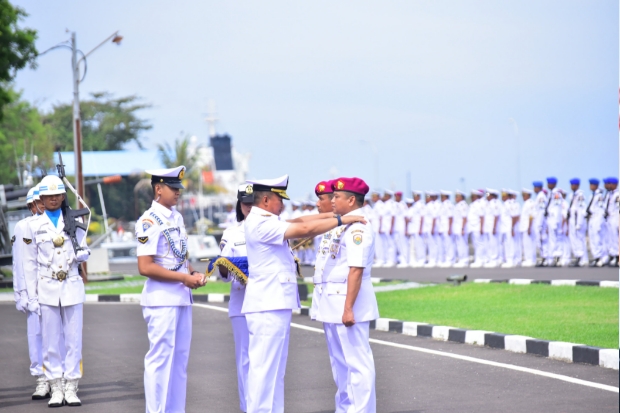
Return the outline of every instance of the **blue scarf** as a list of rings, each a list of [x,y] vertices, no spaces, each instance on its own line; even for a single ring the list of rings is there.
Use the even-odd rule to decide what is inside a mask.
[[[56,228],[58,225],[58,221],[61,213],[61,209],[60,208],[54,211],[45,210],[45,212],[46,214],[54,225]]]

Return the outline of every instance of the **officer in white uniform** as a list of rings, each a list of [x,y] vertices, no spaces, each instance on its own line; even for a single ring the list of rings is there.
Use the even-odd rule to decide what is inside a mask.
[[[362,223],[355,223],[351,225],[343,225],[330,232],[331,236],[322,252],[325,258],[315,270],[314,281],[321,293],[316,319],[323,322],[333,375],[337,388],[335,399],[335,412],[365,413],[376,412],[375,373],[374,361],[369,342],[369,322],[379,317],[377,304],[371,280],[371,269],[374,253],[374,233]],[[334,181],[334,195],[332,202],[335,212],[347,217],[360,214],[364,196],[368,191],[368,186],[360,178],[340,178]]]
[[[396,263],[396,245],[394,239],[394,224],[396,212],[396,208],[394,200],[392,199],[394,192],[390,190],[384,190],[383,205],[381,219],[381,226],[380,235],[384,249],[385,258],[384,267],[393,267]]]
[[[547,206],[547,195],[543,189],[543,183],[540,181],[533,181],[533,190],[535,194],[535,205],[536,205],[533,224],[533,231],[535,232],[536,240],[536,245],[539,253],[540,259],[536,262],[535,266],[539,267],[545,265],[546,260],[545,259],[547,251],[547,239],[545,219],[545,210]]]
[[[486,244],[487,256],[487,260],[483,267],[487,268],[494,268],[498,266],[499,256],[500,253],[499,248],[499,222],[500,212],[499,191],[494,189],[486,188],[487,198],[486,213],[484,217],[483,227],[483,231]]]
[[[45,399],[49,397],[50,387],[46,377],[43,372],[42,367],[43,366],[41,324],[40,315],[27,309],[29,300],[23,268],[24,264],[21,251],[23,243],[23,232],[29,221],[39,216],[44,211],[44,207],[39,197],[39,190],[37,186],[30,189],[27,194],[26,201],[26,205],[33,216],[18,221],[14,228],[14,234],[11,240],[12,246],[13,266],[12,264],[14,296],[17,310],[27,315],[27,333],[31,375],[35,377],[37,382],[35,391],[32,395],[33,400]]]
[[[136,224],[138,267],[140,274],[147,277],[141,296],[142,313],[147,324],[150,347],[145,357],[144,381],[146,405],[146,412],[185,412],[187,380],[187,369],[192,333],[192,297],[191,290],[204,285],[207,277],[195,270],[188,261],[187,236],[182,216],[176,209],[185,172],[185,166],[179,166],[175,168],[145,171],[152,175],[151,182],[154,194],[154,200],[151,206],[139,219]]]
[[[503,247],[503,255],[504,261],[501,266],[503,268],[512,268],[516,266],[517,256],[520,255],[517,245],[519,241],[515,229],[520,215],[519,206],[514,197],[517,193],[506,188],[502,193],[503,204],[501,208],[500,224],[500,233],[501,239],[500,246]]]
[[[404,201],[406,208],[404,215],[405,225],[405,237],[407,245],[407,251],[406,255],[407,259],[405,267],[409,267],[415,260],[415,248],[413,240],[413,236],[411,232],[411,228],[412,208],[415,201],[411,198],[405,198]],[[365,214],[366,212],[363,207],[362,209]]]
[[[394,210],[393,241],[395,246],[395,250],[397,257],[397,268],[406,268],[409,264],[409,247],[406,232],[406,218],[408,207],[403,198],[403,192],[397,191],[394,195],[394,202],[393,200]]]
[[[452,235],[452,228],[454,217],[454,206],[450,199],[453,192],[441,189],[440,194],[438,225],[439,238],[441,245],[440,251],[441,255],[438,259],[439,263],[439,267],[446,268],[451,267],[454,263],[455,250],[454,241]]]
[[[604,215],[606,220],[607,228],[606,232],[607,236],[607,247],[609,258],[610,256],[609,266],[618,267],[619,262],[618,255],[619,224],[620,206],[619,204],[620,200],[619,192],[617,188],[618,182],[618,178],[614,177],[609,177],[607,180],[607,185],[608,191],[605,202],[605,211]]]
[[[454,265],[455,268],[464,268],[469,266],[469,248],[467,240],[468,229],[468,217],[469,207],[465,199],[465,193],[459,190],[455,191],[455,198],[456,204],[454,207],[454,216],[452,226],[452,236],[454,241],[456,253],[456,262]]]
[[[384,203],[377,191],[372,191],[371,198],[373,210],[373,216],[371,219],[372,228],[375,233],[376,237],[375,260],[374,267],[383,267],[386,261],[386,247],[381,236],[382,219],[385,207]]]
[[[604,215],[605,211],[604,196],[602,191],[599,187],[600,180],[593,178],[589,180],[592,195],[586,209],[586,216],[588,220],[588,237],[590,244],[590,251],[593,258],[589,266],[601,266],[606,265],[608,258],[607,252],[605,249],[605,220]]]
[[[65,224],[61,208],[66,195],[65,186],[58,176],[48,175],[39,183],[39,191],[41,200],[45,206],[45,213],[31,219],[23,232],[21,253],[24,261],[24,273],[29,301],[28,310],[41,315],[43,368],[51,389],[51,396],[48,406],[59,407],[65,404],[78,407],[82,403],[77,396],[78,382],[82,375],[82,335],[83,303],[85,299],[84,285],[78,269],[80,263],[85,262],[91,253],[86,244],[86,232],[79,227],[75,234],[80,250],[76,252],[69,236],[64,232]],[[63,335],[66,354],[62,361]],[[66,383],[62,384],[63,372]]]
[[[521,235],[523,255],[521,265],[524,267],[533,267],[536,263],[536,231],[534,225],[534,220],[537,213],[537,207],[536,202],[532,197],[533,191],[526,188],[522,188],[523,204],[519,221],[519,231]]]
[[[436,201],[437,199],[437,192],[430,190],[432,191],[426,191],[424,214],[422,218],[422,232],[425,244],[427,261],[423,268],[433,268],[437,265],[438,255],[438,236],[436,235],[438,231],[438,225],[437,221],[439,205]]]
[[[511,201],[509,209],[510,214],[512,221],[512,235],[514,239],[514,249],[513,262],[515,266],[521,265],[522,257],[522,248],[521,233],[519,230],[519,223],[521,211],[521,207],[517,200],[518,192],[514,190],[507,190]]]
[[[247,412],[247,379],[249,367],[248,347],[249,343],[249,334],[245,316],[241,313],[245,295],[245,284],[235,277],[223,266],[219,266],[219,277],[226,282],[231,282],[230,295],[228,306],[228,313],[232,326],[235,345],[235,355],[237,371],[238,391],[240,403],[240,411]],[[244,221],[251,209],[253,201],[253,189],[251,184],[243,184],[238,187],[237,197],[238,201],[235,209],[237,224],[226,229],[222,235],[220,245],[222,257],[247,257]]]
[[[484,239],[483,228],[485,209],[484,192],[480,190],[474,189],[471,192],[471,202],[467,217],[469,234],[474,248],[474,262],[469,266],[472,268],[481,268],[486,261],[486,244]]]
[[[226,207],[226,217],[224,222],[219,224],[220,228],[227,228],[231,226],[233,226],[237,224],[236,217],[236,212],[231,204],[227,204]]]
[[[560,261],[563,251],[563,244],[562,227],[564,216],[562,213],[562,208],[563,200],[561,188],[554,187],[551,192],[546,209],[546,225],[548,237],[548,253],[546,262],[546,266],[553,267],[560,265]]]
[[[298,239],[317,236],[343,224],[364,221],[361,216],[334,217],[333,213],[316,214],[300,217],[290,222],[280,221],[279,216],[284,207],[282,199],[289,199],[286,191],[288,184],[288,174],[276,179],[246,181],[253,185],[254,197],[254,204],[245,221],[246,244],[249,266],[249,275],[242,311],[246,318],[250,338],[249,343],[249,365],[247,388],[247,413],[284,412],[284,378],[288,353],[288,344],[292,309],[300,308],[297,284],[297,267],[288,244],[288,239]]]
[[[424,239],[422,233],[422,219],[425,209],[425,203],[421,201],[422,191],[413,191],[413,204],[409,211],[408,231],[410,235],[410,241],[412,244],[413,252],[410,258],[410,267],[415,268],[423,267],[426,261],[426,249]]]
[[[588,254],[586,242],[586,231],[587,229],[585,216],[586,208],[586,203],[584,194],[580,189],[580,179],[574,178],[569,181],[573,192],[570,195],[569,205],[567,218],[568,222],[569,239],[573,257],[569,265],[573,267],[578,266],[585,266],[588,262]]]

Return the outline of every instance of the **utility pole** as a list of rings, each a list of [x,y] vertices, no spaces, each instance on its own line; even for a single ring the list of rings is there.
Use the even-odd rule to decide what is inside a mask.
[[[85,196],[82,166],[82,147],[81,124],[80,114],[79,93],[79,85],[80,79],[79,72],[79,68],[77,56],[76,33],[72,31],[71,36],[72,64],[73,82],[73,123],[75,178],[76,182],[76,191],[83,197]],[[76,209],[80,208],[79,202],[76,198]]]

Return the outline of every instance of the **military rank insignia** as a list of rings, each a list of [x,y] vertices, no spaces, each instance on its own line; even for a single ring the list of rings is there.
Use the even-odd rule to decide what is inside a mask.
[[[13,245],[16,239],[15,234],[11,239],[11,245]]]
[[[357,234],[353,236],[353,241],[355,245],[360,245],[362,242],[362,236],[361,234]]]
[[[144,236],[146,237],[137,237],[138,241],[142,244],[145,244],[148,240],[148,236]]]
[[[24,243],[27,245],[31,244],[32,243],[32,239],[24,238],[23,239]]]

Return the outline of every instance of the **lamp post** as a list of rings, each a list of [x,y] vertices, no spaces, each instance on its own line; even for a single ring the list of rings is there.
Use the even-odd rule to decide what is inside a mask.
[[[86,54],[77,49],[75,32],[71,32],[70,46],[63,42],[50,48],[39,54],[40,56],[54,49],[63,47],[71,49],[72,55],[72,60],[73,106],[73,127],[75,182],[76,190],[83,198],[85,194],[82,166],[82,147],[81,124],[79,98],[79,84],[84,80],[87,69],[87,57],[104,44],[110,40],[118,46],[123,38],[116,31]],[[84,62],[84,73],[80,79],[80,64]],[[78,199],[76,201],[76,209],[80,207]],[[83,54],[78,60],[77,53]]]

